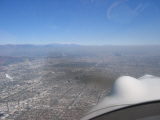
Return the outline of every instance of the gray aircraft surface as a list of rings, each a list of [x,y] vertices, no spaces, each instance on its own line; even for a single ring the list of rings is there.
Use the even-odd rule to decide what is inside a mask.
[[[160,120],[160,77],[156,77],[152,75],[144,75],[144,76],[137,79],[129,76],[124,76],[117,79],[111,89],[110,93],[95,106],[80,120]]]

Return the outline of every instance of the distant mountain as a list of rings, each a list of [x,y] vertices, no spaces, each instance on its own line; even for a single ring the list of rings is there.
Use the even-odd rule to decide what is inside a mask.
[[[54,46],[52,47],[59,46],[63,46],[61,47],[66,46],[82,46],[84,45],[74,44],[67,43],[65,44],[66,43],[62,44],[58,43],[54,43],[52,44],[8,44],[0,45],[0,47],[42,47],[43,46],[44,47],[51,46],[49,47]]]
[[[54,49],[54,52],[60,52],[73,51],[73,48],[75,51],[75,48],[78,48],[83,45],[73,44],[60,44],[56,43],[54,44],[48,44],[44,45],[36,44],[12,44],[0,45],[0,56],[25,56],[29,55],[33,56],[35,55],[37,56],[42,55],[46,55],[50,52],[53,52]]]
[[[68,43],[70,44],[67,43],[65,44],[66,43],[63,44],[55,43],[53,44],[48,44],[45,46],[54,46],[52,47],[57,46],[63,46],[61,47],[70,46],[81,46],[83,45],[73,44]]]
[[[120,56],[123,54],[152,54],[159,53],[160,49],[160,46],[117,46],[113,45],[109,46],[109,45],[96,46],[92,45],[92,46],[73,44],[60,44],[54,43],[56,44],[37,45],[39,44],[12,44],[0,45],[0,56],[38,56],[58,55],[64,56],[62,55],[66,54],[73,53],[79,54],[78,53],[88,54],[87,53],[91,54],[95,54],[96,52],[107,53],[111,53],[115,55],[116,56]]]

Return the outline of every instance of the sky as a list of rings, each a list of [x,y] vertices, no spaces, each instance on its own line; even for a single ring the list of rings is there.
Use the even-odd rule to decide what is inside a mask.
[[[49,44],[53,43],[68,44],[95,45],[160,45],[160,0],[0,0],[0,44]]]

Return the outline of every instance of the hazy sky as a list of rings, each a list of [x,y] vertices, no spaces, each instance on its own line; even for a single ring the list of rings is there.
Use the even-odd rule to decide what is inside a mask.
[[[98,45],[109,44],[124,45],[128,44],[132,45],[151,44],[160,44],[160,0],[0,0],[0,44],[38,44],[61,43],[72,43],[90,45]]]

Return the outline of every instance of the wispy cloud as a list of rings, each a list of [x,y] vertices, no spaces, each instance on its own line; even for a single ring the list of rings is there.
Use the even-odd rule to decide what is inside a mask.
[[[138,5],[137,6],[133,11],[132,13],[135,17],[136,16],[142,12],[144,10],[150,6],[150,4],[146,2],[145,3],[141,3]]]
[[[138,13],[138,12],[141,8],[143,4],[141,2],[133,11],[132,13],[134,14]]]
[[[147,2],[143,1],[145,2],[141,1],[137,2],[138,3],[133,9],[133,6],[131,6],[131,2],[130,1],[132,0],[120,0],[114,3],[108,8],[107,15],[108,19],[115,22],[122,23],[126,23],[130,22],[133,18],[137,16],[147,9],[149,8],[147,7],[151,7],[151,3]],[[115,8],[114,11],[115,12],[111,12],[113,8]],[[127,3],[124,3],[125,2]],[[122,4],[123,3],[125,4]]]
[[[108,8],[107,15],[110,20],[111,20],[110,16],[110,12],[113,7],[117,6],[117,5],[126,1],[129,1],[127,0],[120,0],[122,1],[118,1],[114,3]]]

